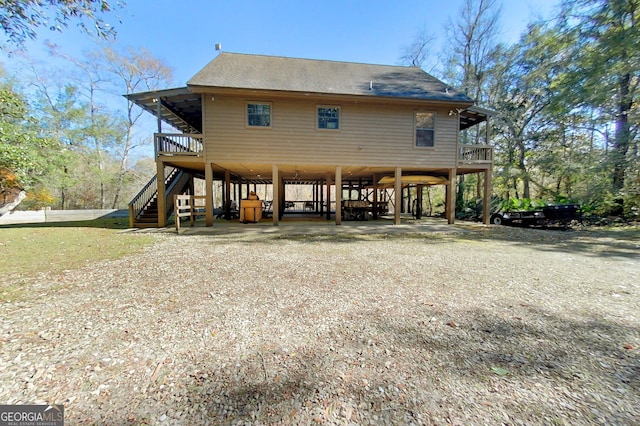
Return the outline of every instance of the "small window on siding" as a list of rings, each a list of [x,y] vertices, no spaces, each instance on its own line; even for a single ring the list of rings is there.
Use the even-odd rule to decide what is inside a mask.
[[[415,117],[415,147],[434,147],[435,121],[435,112],[416,112]]]
[[[340,107],[334,106],[317,106],[317,129],[323,129],[338,130],[340,127]]]
[[[252,127],[271,127],[271,103],[265,103],[247,102],[247,126]]]

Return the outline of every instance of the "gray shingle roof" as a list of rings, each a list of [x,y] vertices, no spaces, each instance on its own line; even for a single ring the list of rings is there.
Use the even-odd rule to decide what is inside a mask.
[[[417,67],[393,66],[267,56],[241,54],[222,52],[186,83],[189,87],[198,86],[310,93],[398,98],[473,103],[470,98],[453,90],[444,83]]]

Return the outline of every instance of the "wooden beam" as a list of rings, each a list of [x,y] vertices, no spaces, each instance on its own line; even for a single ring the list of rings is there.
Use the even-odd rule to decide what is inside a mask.
[[[205,222],[206,226],[213,226],[214,218],[213,193],[213,163],[205,163]]]
[[[160,98],[158,104],[158,115],[161,116],[161,107],[163,107],[173,115],[179,120],[185,124],[193,129],[193,130],[200,131],[199,128],[198,123],[190,122],[185,118],[183,114],[165,101]],[[157,131],[162,134],[161,130]]]
[[[492,177],[492,171],[490,167],[489,169],[484,171],[484,186],[483,209],[483,224],[490,224],[491,208],[491,198],[492,192],[491,188],[492,182],[491,183]]]
[[[280,207],[280,201],[279,203],[280,195],[280,183],[279,170],[278,165],[272,165],[272,190],[273,194],[272,205],[272,219],[274,227],[279,225]]]
[[[231,220],[231,179],[229,170],[225,170],[225,176],[224,174],[225,184],[225,189],[224,212],[224,216],[226,220]]]
[[[411,192],[410,189],[411,189],[408,185],[406,188],[407,199],[406,206],[406,212],[411,213],[413,213],[412,206]],[[404,202],[403,205],[404,207]]]
[[[162,102],[159,96],[156,100],[156,107],[157,125],[158,133],[162,133]]]
[[[455,224],[456,188],[456,169],[449,169],[449,174],[448,178],[449,182],[447,185],[446,216],[447,216],[448,224]]]
[[[450,188],[451,188],[450,184],[446,184],[448,185],[445,185],[445,194],[444,198],[445,206],[444,217],[448,219],[449,215],[449,208]]]
[[[485,131],[485,145],[490,146],[490,122],[490,116],[488,115],[486,116]]]
[[[456,168],[452,169],[449,169],[449,174],[448,178],[449,182],[446,187],[445,204],[445,216],[449,224],[453,224],[455,221],[455,208],[457,192],[456,183],[457,182],[456,175]],[[460,143],[460,131],[461,115],[459,109],[456,115],[457,122],[456,139],[455,153],[456,157],[456,167],[459,163]]]
[[[323,183],[321,182],[319,182],[318,195],[319,193],[319,209],[320,217],[322,217],[324,210],[324,196],[325,192],[323,190]]]
[[[417,187],[416,192],[417,190],[416,197],[416,211],[414,211],[414,216],[415,214],[416,219],[421,219],[422,217],[423,193],[424,185],[419,184]]]
[[[286,208],[286,186],[284,178],[284,176],[280,175],[278,180],[280,189],[279,192],[279,199],[280,211],[279,218],[282,219]]]
[[[157,193],[158,223],[158,227],[165,227],[167,222],[166,213],[166,197],[165,192],[166,192],[164,172],[164,163],[160,157],[156,157],[157,167]]]
[[[378,185],[378,176],[377,174],[373,174],[373,200],[372,204],[373,216],[373,220],[378,219],[378,201],[379,195],[378,190],[379,192]]]
[[[195,196],[195,177],[193,174],[189,174],[189,182],[188,187],[189,195]]]
[[[317,204],[318,198],[318,181],[316,181],[313,185],[312,202],[314,207],[315,213],[318,213],[318,202]]]
[[[493,157],[489,167],[484,173],[484,189],[483,222],[485,224],[489,224],[491,217],[491,206],[492,184],[492,177]],[[486,128],[486,137],[485,144],[490,146],[490,117],[491,116],[487,115],[485,124]]]
[[[331,200],[330,196],[331,180],[331,175],[327,173],[326,184],[326,205],[327,209],[326,214],[326,219],[330,221],[330,212],[331,214],[330,208]]]
[[[402,170],[399,166],[395,170],[395,184],[394,189],[395,193],[394,218],[394,225],[401,225],[401,215],[402,193],[402,181],[401,183],[402,175]]]
[[[342,207],[341,209],[342,203],[342,170],[341,166],[337,166],[335,174],[336,200],[336,210],[335,219],[336,225],[341,225],[342,221]]]

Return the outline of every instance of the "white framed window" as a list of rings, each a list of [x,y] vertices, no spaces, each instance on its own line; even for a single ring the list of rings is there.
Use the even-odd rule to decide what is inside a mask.
[[[435,128],[436,112],[431,112],[420,111],[415,113],[415,147],[434,147],[435,143]]]
[[[338,130],[340,129],[340,106],[322,106],[317,106],[317,129]]]
[[[270,128],[272,124],[272,104],[269,102],[255,102],[251,101],[246,103],[246,127]]]

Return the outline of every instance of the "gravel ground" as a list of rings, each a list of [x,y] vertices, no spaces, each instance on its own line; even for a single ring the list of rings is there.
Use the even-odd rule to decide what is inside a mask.
[[[144,253],[57,274],[4,278],[5,282],[20,279],[29,289],[29,299],[0,304],[0,404],[62,403],[68,424],[491,424],[640,424],[640,240],[589,231],[557,231],[461,225],[443,226],[439,222],[430,226],[300,225],[188,228],[181,235],[166,231]]]

